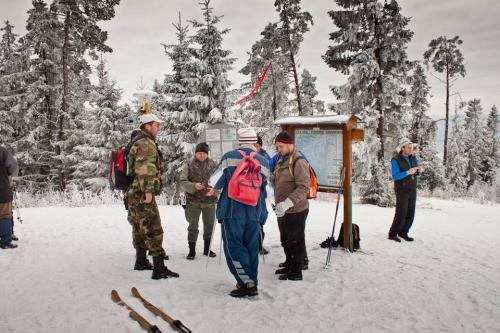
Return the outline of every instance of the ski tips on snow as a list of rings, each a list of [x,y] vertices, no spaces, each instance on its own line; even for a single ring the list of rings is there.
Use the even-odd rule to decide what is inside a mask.
[[[171,327],[180,332],[187,333],[191,333],[191,330],[186,327],[180,320],[175,320],[160,309],[155,306],[143,297],[135,287],[131,287],[131,292],[134,297],[140,300],[147,309],[157,316],[161,317],[165,321],[170,324]]]
[[[179,332],[187,333],[191,333],[191,330],[184,326],[181,321],[175,320],[169,316],[164,312],[155,306],[143,297],[135,287],[132,287],[131,290],[132,296],[140,300],[147,309],[157,316],[161,317],[165,321],[174,329]],[[136,321],[147,331],[151,333],[161,333],[161,330],[155,325],[150,324],[150,323],[132,308],[122,300],[116,290],[111,290],[111,297],[114,302],[130,311],[130,317]]]
[[[138,313],[131,307],[121,299],[121,298],[116,290],[112,290],[111,293],[111,299],[117,304],[125,308],[129,311],[129,316],[133,319],[139,323],[139,325],[147,331],[151,333],[162,333],[162,332],[157,326],[150,323],[143,317]]]

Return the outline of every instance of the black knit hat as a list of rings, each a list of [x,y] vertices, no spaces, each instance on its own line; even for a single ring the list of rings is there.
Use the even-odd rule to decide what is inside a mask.
[[[259,135],[257,135],[257,142],[255,142],[261,146],[263,146],[263,141],[261,136]]]
[[[196,145],[195,152],[196,153],[200,152],[204,152],[208,154],[210,149],[209,148],[208,144],[205,142],[201,142]]]
[[[291,135],[287,132],[283,131],[278,134],[275,139],[275,143],[279,142],[282,143],[289,144],[293,144],[294,142],[294,141]]]

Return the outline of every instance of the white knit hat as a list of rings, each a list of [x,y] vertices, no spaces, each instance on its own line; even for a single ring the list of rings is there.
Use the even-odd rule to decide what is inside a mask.
[[[252,128],[242,128],[238,130],[239,139],[239,143],[242,144],[246,144],[257,143],[257,135],[254,129]]]
[[[164,123],[164,121],[163,121],[155,115],[151,113],[147,113],[142,115],[139,117],[140,124],[146,124],[151,122]]]
[[[403,147],[410,144],[415,145],[412,141],[407,138],[403,138],[400,142],[400,144],[398,146],[397,151],[401,150]]]

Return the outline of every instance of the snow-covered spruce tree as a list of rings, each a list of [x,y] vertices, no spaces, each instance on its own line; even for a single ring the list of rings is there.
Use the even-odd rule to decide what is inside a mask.
[[[41,0],[34,0],[32,3],[33,7],[28,10],[28,17],[26,27],[27,32],[20,40],[20,51],[21,57],[26,63],[26,71],[23,82],[22,95],[22,112],[28,128],[23,134],[22,138],[18,140],[16,147],[21,176],[20,185],[35,191],[51,189],[57,176],[57,169],[58,163],[55,157],[55,149],[54,144],[56,132],[57,116],[60,106],[62,85],[61,66],[62,25],[58,20],[55,12],[48,9],[46,3]]]
[[[365,184],[372,184],[364,187],[381,191],[378,198],[385,198],[391,190],[390,182],[385,186],[373,187],[378,185],[370,182],[379,179],[385,179],[388,174],[388,161],[391,157],[399,139],[407,134],[409,127],[409,109],[406,104],[408,92],[408,70],[411,65],[407,57],[406,46],[411,40],[413,32],[407,28],[410,19],[401,15],[398,3],[394,0],[383,4],[376,0],[359,1],[355,0],[348,1],[338,0],[337,5],[342,9],[329,11],[329,15],[339,30],[329,33],[332,43],[323,58],[330,67],[349,76],[346,85],[331,88],[333,93],[340,102],[334,106],[334,110],[340,113],[358,115],[365,123],[366,139],[356,151],[360,156],[354,160],[360,163],[354,164],[355,177]],[[380,171],[384,173],[373,178],[373,172]],[[379,167],[370,167],[376,160]],[[364,196],[363,190],[360,196]]]
[[[453,82],[457,80],[459,76],[465,77],[466,72],[464,64],[464,58],[458,46],[464,42],[457,36],[450,38],[445,36],[441,36],[429,42],[429,48],[424,54],[424,62],[428,68],[432,65],[432,68],[439,73],[444,73],[445,78],[441,82],[445,84],[446,93],[445,108],[445,130],[444,147],[443,164],[446,168],[447,163],[448,151],[447,145],[448,141],[449,111],[449,104],[450,88]]]
[[[204,0],[200,3],[204,19],[200,21],[194,20],[189,21],[196,30],[194,34],[190,39],[194,46],[189,48],[194,60],[185,65],[189,68],[190,73],[196,73],[196,77],[195,81],[199,81],[198,95],[202,98],[208,98],[208,104],[196,110],[200,115],[203,122],[207,121],[214,122],[222,120],[227,107],[228,102],[226,96],[227,90],[231,84],[228,78],[228,73],[235,59],[230,57],[231,51],[222,49],[222,44],[224,37],[231,30],[226,28],[222,29],[218,27],[222,17],[213,14],[213,9],[210,5],[210,0]]]
[[[165,79],[158,89],[158,95],[153,98],[153,108],[158,109],[165,123],[158,139],[159,146],[165,160],[165,188],[171,202],[178,203],[180,190],[178,183],[181,168],[188,158],[193,156],[195,144],[203,128],[201,124],[204,113],[209,106],[209,97],[200,94],[201,76],[200,62],[192,57],[192,40],[188,37],[189,30],[188,26],[183,24],[180,13],[179,21],[173,25],[175,29],[177,40],[175,44],[164,44],[165,53],[173,63],[172,73],[165,75]]]
[[[13,26],[7,21],[5,21],[5,26],[0,29],[1,34],[0,49],[0,144],[11,144],[14,140],[15,128],[15,124],[20,115],[15,114],[14,108],[18,102],[16,96],[19,92],[19,86],[14,76],[20,71],[14,59],[18,58],[17,49],[17,36],[13,31]]]
[[[466,176],[467,178],[467,186],[469,188],[480,179],[479,177],[481,165],[484,140],[482,136],[483,132],[483,127],[481,119],[482,108],[479,99],[474,99],[467,102],[467,107],[465,111],[464,130],[464,152],[468,160]]]
[[[298,69],[297,56],[304,35],[309,29],[309,25],[313,25],[312,15],[306,11],[301,11],[300,0],[275,0],[274,6],[279,14],[280,21],[279,22],[279,43],[281,51],[289,57],[289,70],[293,73],[293,77],[297,104],[298,115],[304,115],[303,111]]]
[[[449,158],[446,167],[446,178],[453,191],[457,194],[461,195],[466,193],[468,187],[467,176],[467,170],[469,162],[468,157],[466,154],[465,149],[464,135],[463,127],[457,113],[456,113],[453,119],[449,145]],[[461,109],[464,107],[461,104]]]
[[[483,131],[483,147],[482,160],[480,170],[481,180],[491,185],[496,179],[498,170],[500,167],[500,149],[499,126],[500,121],[498,111],[495,105],[493,105],[487,119],[486,125]]]
[[[74,152],[71,156],[76,159],[76,165],[70,182],[82,186],[93,191],[99,191],[108,186],[108,157],[110,152],[126,144],[131,130],[129,120],[131,115],[126,113],[127,109],[122,107],[118,104],[121,98],[122,90],[116,87],[116,82],[110,79],[105,60],[101,57],[95,69],[96,76],[98,80],[91,93],[89,102],[90,106],[86,112],[87,117],[83,118],[83,142],[74,147]]]
[[[62,69],[62,86],[61,107],[57,117],[57,133],[55,145],[55,154],[59,160],[58,173],[58,186],[61,191],[65,189],[67,180],[75,166],[73,161],[66,160],[66,156],[70,153],[72,148],[79,143],[75,131],[78,120],[76,115],[79,111],[84,110],[83,101],[87,100],[87,94],[91,91],[89,79],[90,67],[84,57],[88,54],[97,61],[96,51],[105,52],[112,52],[111,48],[105,44],[108,34],[98,26],[98,22],[112,19],[115,14],[115,6],[119,4],[119,0],[54,0],[51,5],[51,10],[57,14],[63,26],[62,57],[61,61]]]
[[[302,99],[302,114],[305,116],[313,115],[317,114],[321,114],[324,109],[324,102],[320,101],[316,99],[319,93],[317,92],[315,82],[318,78],[314,76],[306,69],[304,69],[301,75],[300,86],[300,91]]]
[[[437,188],[444,185],[444,170],[435,146],[436,128],[435,122],[426,114],[430,106],[428,100],[430,92],[430,88],[428,84],[424,69],[420,63],[417,63],[411,77],[411,86],[409,99],[411,114],[411,121],[409,137],[412,142],[418,143],[417,152],[420,164],[426,168],[426,172],[419,176],[418,183],[418,187],[428,189],[432,191]]]

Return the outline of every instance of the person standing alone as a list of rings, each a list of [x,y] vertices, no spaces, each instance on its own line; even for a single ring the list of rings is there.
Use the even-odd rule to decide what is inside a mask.
[[[387,238],[397,242],[401,242],[401,238],[407,241],[412,241],[415,239],[408,235],[409,231],[414,221],[417,193],[417,176],[424,172],[424,168],[418,164],[418,160],[413,153],[413,143],[408,139],[403,139],[399,146],[399,152],[391,159],[391,173],[395,184],[396,202],[396,209],[392,224]]]

